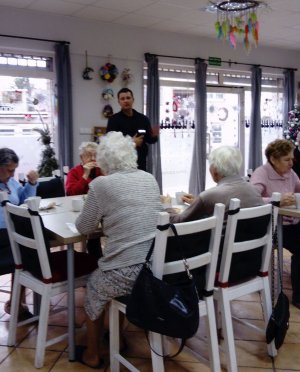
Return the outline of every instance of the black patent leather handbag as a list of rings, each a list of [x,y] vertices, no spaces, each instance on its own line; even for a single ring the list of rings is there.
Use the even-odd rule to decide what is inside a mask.
[[[185,258],[183,258],[185,265],[187,276],[186,280],[177,284],[170,284],[155,277],[151,271],[150,260],[154,247],[154,241],[153,241],[145,262],[137,278],[129,298],[126,309],[126,316],[130,322],[145,330],[176,338],[182,339],[181,345],[177,353],[169,357],[173,357],[179,354],[183,347],[186,339],[192,337],[197,331],[199,324],[199,310],[198,306],[199,300],[198,294],[194,280],[190,273]],[[169,225],[173,230],[175,235],[178,235],[174,225]]]

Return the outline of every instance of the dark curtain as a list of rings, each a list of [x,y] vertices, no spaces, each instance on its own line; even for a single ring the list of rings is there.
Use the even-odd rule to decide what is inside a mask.
[[[72,94],[71,71],[70,58],[69,45],[64,43],[57,43],[55,47],[56,73],[57,77],[57,93],[58,115],[58,150],[59,160],[61,168],[65,166],[73,167],[73,139],[72,130],[73,126],[72,107]]]
[[[191,170],[189,185],[189,192],[196,196],[205,189],[206,173],[206,144],[207,122],[207,99],[206,78],[207,64],[202,59],[198,58],[195,61],[195,124],[196,122],[195,131],[195,135],[193,152]]]
[[[146,108],[146,114],[150,121],[151,125],[159,128],[160,102],[159,76],[158,67],[158,59],[156,55],[145,53],[145,60],[147,64],[147,85]],[[159,140],[156,143],[149,146],[149,150],[147,162],[147,171],[153,174],[157,181],[160,188],[162,194],[162,179],[161,162],[160,145]]]
[[[287,126],[288,116],[288,112],[293,109],[295,102],[295,77],[294,70],[288,69],[287,69],[283,71],[284,77],[284,91],[283,112],[283,126],[285,127]]]
[[[252,73],[251,78],[251,94],[252,104],[251,117],[250,128],[249,151],[249,161],[248,168],[255,170],[258,166],[262,165],[262,144],[261,121],[260,105],[261,101],[261,87],[262,71],[259,66],[253,66],[251,70]]]

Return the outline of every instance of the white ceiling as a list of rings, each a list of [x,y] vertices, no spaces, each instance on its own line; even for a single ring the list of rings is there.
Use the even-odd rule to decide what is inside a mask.
[[[88,20],[95,22],[107,22],[122,25],[139,27],[152,30],[176,32],[177,33],[215,38],[214,24],[216,19],[216,15],[200,10],[208,4],[208,0],[0,0],[0,5],[4,6],[43,12]],[[260,23],[260,30],[259,41],[260,45],[278,46],[289,49],[300,49],[300,0],[265,0],[268,5],[268,9],[258,9],[258,19]]]

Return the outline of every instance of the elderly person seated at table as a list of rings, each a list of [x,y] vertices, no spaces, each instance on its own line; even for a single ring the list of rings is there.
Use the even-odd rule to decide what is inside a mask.
[[[23,203],[26,198],[36,195],[38,173],[32,170],[27,173],[27,181],[24,186],[17,182],[14,178],[15,169],[18,167],[19,159],[16,153],[12,149],[6,148],[0,148],[0,191],[6,191],[8,195],[8,199],[12,204],[19,205]],[[8,234],[4,217],[3,207],[0,204],[0,262],[1,273],[14,273],[14,262],[9,240]],[[24,320],[33,316],[29,311],[28,306],[24,303],[20,303],[19,316],[19,320]],[[10,315],[10,310],[11,298],[4,304],[4,311]],[[25,288],[22,287],[21,301],[25,302]]]
[[[96,230],[101,222],[104,235],[108,238],[103,253],[103,257],[98,260],[98,268],[93,272],[88,280],[86,298],[84,307],[87,315],[87,348],[78,346],[76,350],[77,360],[91,367],[98,367],[102,364],[99,355],[99,345],[103,330],[103,311],[106,304],[113,298],[129,294],[138,275],[154,237],[159,213],[162,209],[159,187],[154,177],[150,174],[137,169],[137,155],[134,144],[129,136],[124,137],[121,132],[108,132],[101,140],[97,153],[97,162],[106,176],[100,177],[91,182],[87,198],[82,211],[76,221],[76,227],[82,234],[89,234]]]
[[[214,210],[215,203],[223,203],[225,206],[224,230],[226,225],[227,215],[231,198],[238,198],[241,202],[240,207],[243,208],[259,206],[263,204],[262,198],[257,190],[239,174],[243,162],[241,153],[238,148],[227,146],[222,146],[212,151],[209,156],[209,170],[214,181],[217,185],[200,193],[198,196],[187,194],[182,197],[183,202],[190,204],[182,213],[178,214],[172,209],[166,209],[170,214],[170,222],[175,223],[197,220],[213,215]],[[229,280],[234,281],[243,280],[254,275],[259,270],[260,262],[256,252],[251,251],[236,254],[232,262],[233,267],[238,269],[232,270]],[[189,248],[185,253],[187,257],[195,255],[194,251],[199,251],[199,247],[205,246],[200,238],[192,237],[191,239],[187,239],[182,245]],[[171,241],[168,245],[166,260],[179,259],[179,257],[173,249]],[[199,270],[193,273],[198,282],[204,284]],[[219,263],[220,265],[221,253],[220,251]]]
[[[95,178],[99,176],[103,175],[96,161],[96,153],[98,145],[94,142],[82,142],[79,148],[79,152],[81,163],[70,169],[67,175],[66,186],[66,195],[79,195],[86,194],[88,191],[90,182]],[[87,240],[87,245],[86,247],[88,252],[97,258],[101,258],[102,254],[100,240],[99,238],[91,238]]]
[[[70,169],[67,175],[66,186],[66,195],[77,195],[86,194],[88,191],[89,183],[95,178],[101,175],[103,175],[96,161],[96,153],[98,145],[94,142],[82,142],[79,148],[79,155],[82,162],[71,169]]]
[[[209,170],[214,182],[218,185],[202,192],[197,196],[187,194],[182,197],[183,202],[190,204],[188,208],[180,214],[171,214],[170,219],[173,223],[190,221],[209,216],[213,214],[215,203],[221,203],[225,204],[225,215],[228,210],[229,204],[231,198],[239,198],[241,201],[241,208],[258,206],[263,204],[262,198],[255,188],[247,182],[239,175],[242,164],[242,155],[238,148],[227,146],[224,146],[214,149],[210,154],[208,159],[209,163]]]
[[[281,196],[280,207],[288,207],[296,204],[295,193],[300,193],[300,181],[297,175],[293,170],[294,146],[290,141],[283,139],[278,139],[268,144],[266,148],[265,153],[267,160],[265,164],[257,168],[253,173],[250,181],[260,193],[266,203],[270,202],[271,196],[273,192],[281,192]],[[293,293],[292,296],[292,302],[296,307],[300,309],[300,226],[300,220],[292,217],[283,217],[283,247],[288,249],[292,253],[291,262],[291,280]]]

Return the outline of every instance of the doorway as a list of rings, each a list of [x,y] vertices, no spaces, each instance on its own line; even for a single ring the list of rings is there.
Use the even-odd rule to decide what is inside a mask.
[[[244,94],[244,89],[235,87],[208,87],[207,92],[207,137],[208,141],[207,148],[207,158],[211,151],[220,146],[233,146],[239,148],[244,158]],[[215,185],[210,175],[208,162],[207,160],[206,169],[206,188],[209,188]],[[245,167],[242,167],[241,173],[245,175]]]

